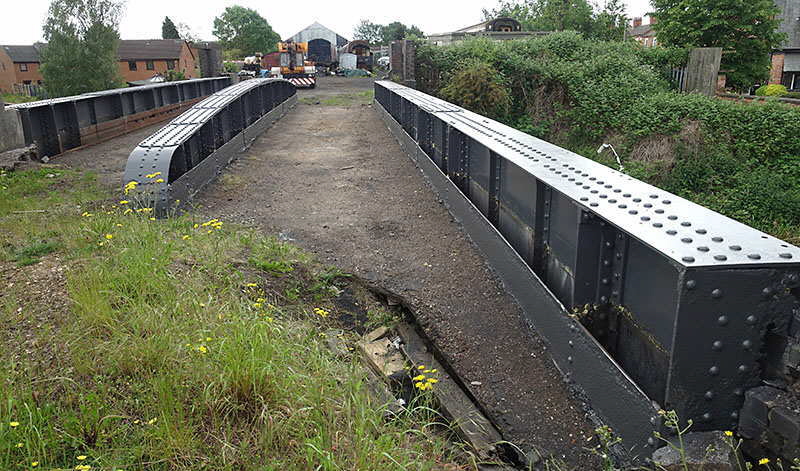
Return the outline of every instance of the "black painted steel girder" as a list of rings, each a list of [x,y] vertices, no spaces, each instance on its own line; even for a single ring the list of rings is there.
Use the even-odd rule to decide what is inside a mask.
[[[416,161],[485,254],[509,290],[520,303],[530,324],[546,339],[558,367],[583,394],[594,411],[621,436],[634,455],[649,455],[655,443],[651,433],[659,427],[658,409],[675,409],[682,420],[693,419],[693,431],[736,428],[745,391],[761,383],[769,335],[786,333],[794,312],[800,312],[800,248],[564,149],[444,101],[392,82],[375,83],[375,99],[390,128]]]
[[[223,168],[258,136],[291,108],[296,103],[296,88],[289,82],[282,79],[251,79],[226,88],[201,101],[141,142],[130,154],[123,178],[128,191],[126,198],[135,198],[138,204],[153,208],[159,216],[167,215],[169,211],[188,203],[193,195],[216,178]]]
[[[135,87],[115,89],[72,96],[12,105],[8,108],[16,109],[21,115],[26,144],[37,144],[39,156],[54,156],[73,148],[81,146],[81,130],[122,118],[169,105],[178,104],[208,95],[228,87],[232,83],[229,76],[162,83]]]

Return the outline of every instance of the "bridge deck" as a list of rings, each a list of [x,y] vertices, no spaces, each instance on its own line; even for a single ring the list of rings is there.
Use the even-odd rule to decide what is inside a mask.
[[[373,87],[371,79],[323,78],[315,90],[299,90],[300,104],[261,137],[197,201],[208,216],[255,225],[267,233],[285,235],[323,261],[378,283],[404,297],[418,313],[421,324],[465,380],[474,395],[503,432],[505,438],[513,442],[544,447],[579,469],[599,469],[596,458],[582,448],[592,446],[593,425],[586,419],[580,402],[572,396],[541,342],[523,323],[519,308],[507,294],[459,226],[453,220],[375,112],[364,97],[352,97]],[[120,185],[126,158],[135,145],[156,129],[147,128],[102,144],[62,155],[56,162],[81,168],[95,168],[105,184]],[[352,95],[340,106],[326,106],[325,100],[338,95]],[[319,99],[323,104],[309,104]]]

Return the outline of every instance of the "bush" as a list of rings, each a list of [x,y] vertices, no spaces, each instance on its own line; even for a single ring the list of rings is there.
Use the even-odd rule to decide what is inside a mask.
[[[450,78],[449,82],[441,91],[441,95],[445,99],[483,115],[494,118],[501,117],[506,113],[510,102],[510,96],[503,83],[501,75],[487,64],[482,62],[473,62],[464,65],[462,69]]]
[[[422,44],[417,51],[417,86],[424,92],[437,95],[536,136],[594,159],[600,159],[594,151],[602,142],[613,142],[631,175],[772,233],[800,243],[800,138],[796,131],[800,116],[800,108],[776,102],[762,103],[740,103],[694,94],[675,93],[669,81],[669,70],[683,65],[688,57],[688,49],[644,48],[634,43],[586,41],[579,33],[565,32],[532,39],[498,42],[478,38],[442,47]],[[503,86],[508,96],[507,106],[491,106],[492,111],[486,111],[487,103],[475,96],[485,86],[498,96],[497,86]],[[768,96],[787,95],[785,87],[769,85],[762,91]],[[475,69],[477,63],[483,72],[477,75],[467,69]]]
[[[784,85],[776,84],[770,84],[759,87],[756,91],[756,96],[771,96],[782,97],[788,94],[788,90]]]

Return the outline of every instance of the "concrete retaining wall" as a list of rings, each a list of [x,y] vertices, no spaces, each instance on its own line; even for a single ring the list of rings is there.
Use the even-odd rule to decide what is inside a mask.
[[[13,109],[2,109],[2,105],[0,105],[0,152],[18,148],[25,146],[24,133],[19,113]]]

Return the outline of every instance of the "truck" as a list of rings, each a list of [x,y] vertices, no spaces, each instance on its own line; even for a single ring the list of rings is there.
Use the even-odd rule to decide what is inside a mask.
[[[278,43],[278,51],[280,54],[280,66],[271,68],[270,77],[285,78],[299,88],[315,88],[316,84],[316,68],[314,63],[306,60],[308,52],[308,43],[304,42],[295,42],[290,40]]]

